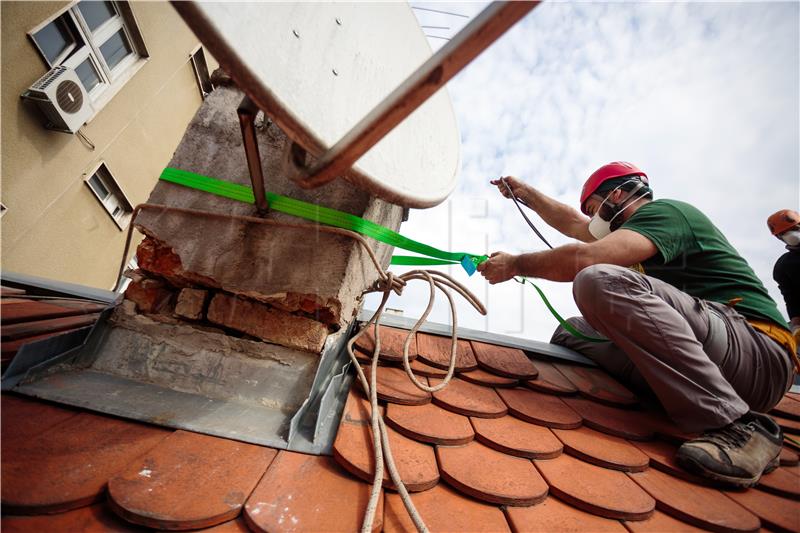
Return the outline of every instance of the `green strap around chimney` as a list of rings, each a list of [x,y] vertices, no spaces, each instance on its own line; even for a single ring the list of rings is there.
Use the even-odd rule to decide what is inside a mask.
[[[470,276],[475,272],[477,266],[488,258],[487,256],[458,252],[447,252],[405,237],[394,231],[376,223],[348,213],[269,192],[265,192],[270,209],[315,222],[353,231],[392,246],[420,254],[420,256],[393,256],[390,264],[397,265],[424,266],[460,264]],[[251,187],[229,182],[174,168],[165,168],[159,179],[169,182],[249,204],[256,203]],[[591,337],[582,333],[567,322],[557,313],[538,286],[526,278],[514,278],[521,283],[528,283],[534,287],[551,313],[562,326],[575,337],[594,342],[606,342],[609,340]]]

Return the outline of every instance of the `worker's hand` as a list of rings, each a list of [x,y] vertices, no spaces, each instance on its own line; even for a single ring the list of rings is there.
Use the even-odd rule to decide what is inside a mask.
[[[508,188],[510,188],[518,199],[524,203],[528,197],[527,192],[528,186],[521,180],[512,176],[507,176],[490,181],[491,184],[497,186],[501,194],[506,198],[511,198]],[[506,184],[503,183],[504,180]]]
[[[501,283],[510,279],[516,275],[516,264],[517,256],[502,252],[495,252],[490,255],[490,258],[477,266],[477,269],[487,280],[491,284]]]

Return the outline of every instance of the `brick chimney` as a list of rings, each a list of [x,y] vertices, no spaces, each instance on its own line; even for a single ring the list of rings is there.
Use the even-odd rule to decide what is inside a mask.
[[[134,224],[145,237],[136,250],[139,267],[125,297],[136,304],[137,313],[202,329],[213,328],[230,335],[319,355],[329,335],[347,326],[359,311],[361,292],[377,279],[376,271],[363,250],[352,239],[308,229],[297,229],[179,213],[142,210]],[[251,186],[236,109],[243,95],[237,88],[220,86],[208,96],[188,127],[168,166]],[[363,217],[396,230],[401,222],[402,208],[377,199],[341,179],[314,190],[301,190],[289,179],[299,171],[293,159],[292,143],[281,130],[260,114],[256,122],[266,190]],[[215,213],[257,216],[255,206],[160,181],[147,202]],[[370,240],[384,268],[388,264],[392,248]],[[272,211],[266,217],[298,223],[303,220]]]

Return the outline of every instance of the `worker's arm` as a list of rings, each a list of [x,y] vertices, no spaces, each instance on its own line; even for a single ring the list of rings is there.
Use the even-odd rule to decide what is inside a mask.
[[[554,281],[572,281],[579,271],[591,265],[603,263],[628,267],[644,261],[657,253],[657,247],[646,237],[632,230],[620,229],[599,240],[591,243],[580,243],[570,244],[546,251],[516,255],[499,252],[492,254],[490,258],[478,266],[478,270],[492,284],[506,281],[515,276],[537,277]]]
[[[588,231],[589,219],[575,209],[548,196],[513,176],[509,176],[496,180],[492,180],[491,184],[496,185],[502,194],[507,198],[511,197],[502,179],[506,182],[520,201],[533,210],[550,226],[567,236],[588,243],[596,240]]]

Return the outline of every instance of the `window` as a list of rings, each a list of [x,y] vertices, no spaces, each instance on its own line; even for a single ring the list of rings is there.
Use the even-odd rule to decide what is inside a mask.
[[[130,219],[133,209],[132,205],[128,200],[108,169],[105,163],[101,163],[89,176],[86,180],[87,185],[120,229],[125,229]]]
[[[94,1],[83,0],[33,31],[29,35],[50,68],[63,65],[74,69],[94,103],[109,87],[121,86],[127,78],[124,76],[141,57],[146,56],[142,40],[127,2]]]
[[[198,46],[190,57],[196,79],[202,97],[204,100],[207,96],[214,88],[211,82],[209,74],[206,60],[202,46]]]

